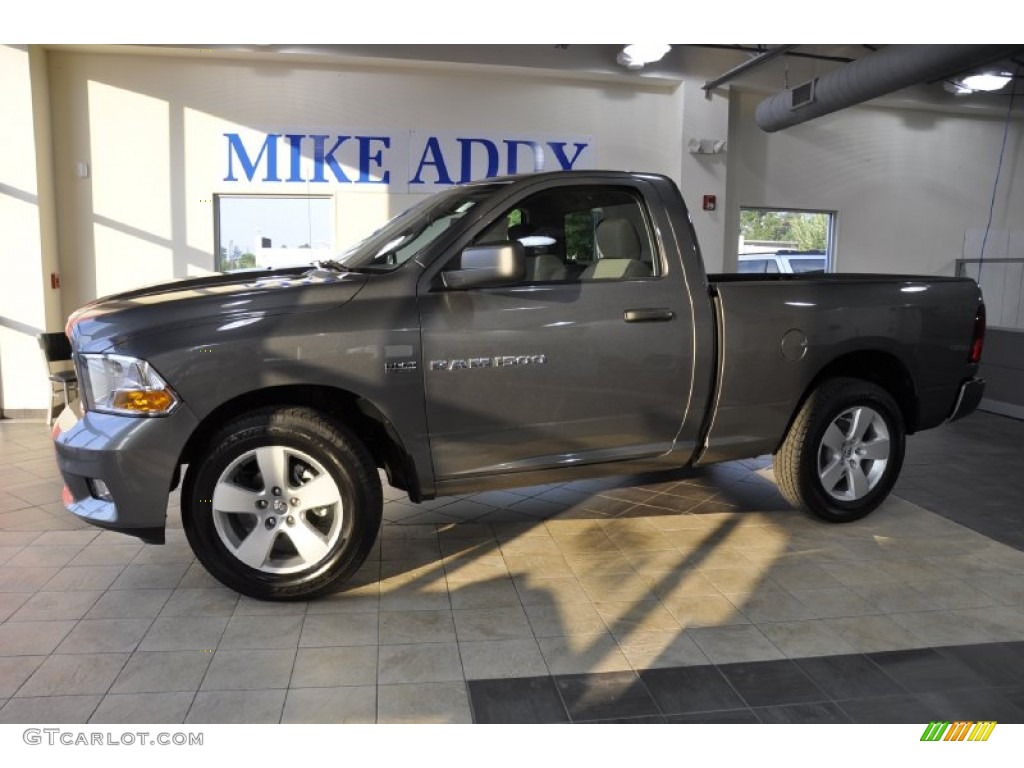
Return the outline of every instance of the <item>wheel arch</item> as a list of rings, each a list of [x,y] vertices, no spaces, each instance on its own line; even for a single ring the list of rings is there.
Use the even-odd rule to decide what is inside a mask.
[[[904,363],[891,353],[879,350],[860,350],[842,355],[821,368],[805,388],[793,411],[776,451],[792,427],[805,402],[822,383],[830,379],[844,377],[864,380],[875,384],[889,393],[899,406],[906,434],[913,434],[916,430],[918,410],[918,394],[913,378]]]
[[[421,486],[415,464],[393,426],[379,408],[368,400],[348,390],[322,385],[283,385],[247,392],[223,403],[204,417],[187,441],[179,457],[178,467],[191,463],[220,427],[234,418],[260,408],[276,406],[301,406],[308,407],[334,418],[351,430],[367,448],[377,466],[385,469],[390,484],[407,492],[413,501],[422,500]]]

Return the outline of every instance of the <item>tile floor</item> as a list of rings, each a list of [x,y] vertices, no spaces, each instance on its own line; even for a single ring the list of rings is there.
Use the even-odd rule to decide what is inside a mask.
[[[912,438],[897,495],[866,520],[840,527],[818,523],[788,509],[774,488],[768,459],[731,463],[693,472],[549,485],[414,504],[386,488],[385,520],[375,553],[344,592],[311,603],[269,604],[243,598],[222,587],[195,561],[184,539],[175,506],[166,546],[153,546],[87,526],[63,511],[48,430],[42,423],[0,421],[0,722],[124,723],[331,722],[926,722],[933,719],[1024,721],[1024,422],[983,413]]]

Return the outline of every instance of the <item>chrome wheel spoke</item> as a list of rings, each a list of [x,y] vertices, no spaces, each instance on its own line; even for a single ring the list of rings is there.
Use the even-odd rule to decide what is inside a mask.
[[[288,469],[288,458],[286,450],[281,446],[269,446],[257,449],[256,458],[265,489],[269,489],[273,487],[283,488],[287,487]]]
[[[864,443],[858,448],[857,453],[858,457],[862,459],[879,460],[888,460],[890,453],[890,443],[888,439],[879,439]]]
[[[860,465],[855,463],[849,466],[847,471],[848,487],[849,495],[855,499],[859,499],[866,495],[870,489],[870,484],[868,478],[864,473]]]
[[[820,478],[825,489],[831,493],[844,477],[845,471],[844,464],[841,459],[837,459],[832,462],[820,472]]]
[[[834,421],[826,431],[822,441],[824,445],[838,455],[841,451],[846,438]]]
[[[263,569],[276,540],[278,532],[274,530],[268,530],[263,524],[257,524],[241,542],[235,550],[235,555],[244,563],[253,569]]]
[[[296,507],[296,511],[304,511],[317,508],[330,506],[339,503],[341,499],[339,490],[331,475],[323,473],[298,489],[291,492],[301,501]]]
[[[303,519],[297,519],[294,525],[289,526],[282,531],[291,541],[299,556],[307,566],[315,564],[325,557],[329,549],[327,540]]]
[[[873,422],[874,412],[869,408],[859,407],[852,410],[852,420],[848,439],[859,443],[862,441],[865,434]]]
[[[212,502],[213,508],[218,512],[226,513],[251,514],[255,513],[257,501],[261,498],[261,494],[241,487],[229,482],[222,481],[215,486]]]

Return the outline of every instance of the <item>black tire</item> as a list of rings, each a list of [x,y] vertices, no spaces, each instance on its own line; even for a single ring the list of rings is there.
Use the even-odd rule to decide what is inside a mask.
[[[363,564],[376,539],[382,516],[382,490],[374,462],[363,444],[344,426],[309,408],[265,408],[227,422],[208,442],[206,451],[189,465],[182,492],[183,525],[188,540],[198,559],[217,580],[242,594],[264,600],[297,600],[314,598],[334,591]],[[264,474],[276,479],[269,483],[263,481]]]
[[[781,493],[791,505],[825,521],[836,523],[850,522],[863,518],[880,505],[889,494],[898,477],[905,453],[905,427],[900,409],[892,397],[882,388],[870,382],[853,378],[837,378],[824,381],[804,403],[774,458],[774,473]]]

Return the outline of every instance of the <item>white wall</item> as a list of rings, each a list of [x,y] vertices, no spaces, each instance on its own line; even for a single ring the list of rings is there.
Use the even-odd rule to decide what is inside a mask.
[[[234,190],[223,183],[225,157],[223,133],[251,128],[459,132],[571,134],[591,137],[597,154],[595,166],[661,172],[679,180],[682,122],[681,96],[673,85],[642,86],[553,77],[524,70],[481,73],[462,65],[439,70],[411,64],[393,66],[318,65],[189,57],[118,55],[65,50],[50,51],[62,264],[68,277],[64,308],[66,313],[94,297],[144,283],[212,269],[214,245],[212,195]],[[338,246],[372,230],[414,200],[412,195],[337,191],[335,220]],[[90,163],[90,178],[75,178],[75,167],[80,162]]]
[[[1004,124],[998,116],[972,116],[917,109],[859,106],[769,135],[754,124],[754,110],[764,95],[741,91],[734,107],[730,148],[730,206],[837,210],[837,269],[844,271],[954,275],[954,262],[964,254],[965,232],[986,225]],[[1024,133],[1019,115],[1012,121],[993,222],[994,230],[1020,229],[1024,219],[1024,185],[1014,178],[1024,174]]]
[[[47,311],[47,304],[57,307],[57,292],[49,287],[48,280],[54,258],[52,192],[48,180],[49,138],[45,100],[45,82],[37,83],[36,106],[33,102],[33,70],[40,62],[28,47],[0,45],[0,103],[4,112],[0,124],[0,308],[0,404],[6,413],[47,408],[49,387],[44,363],[35,337],[40,331],[61,329],[58,313]],[[37,124],[36,116],[44,118],[41,125]]]

